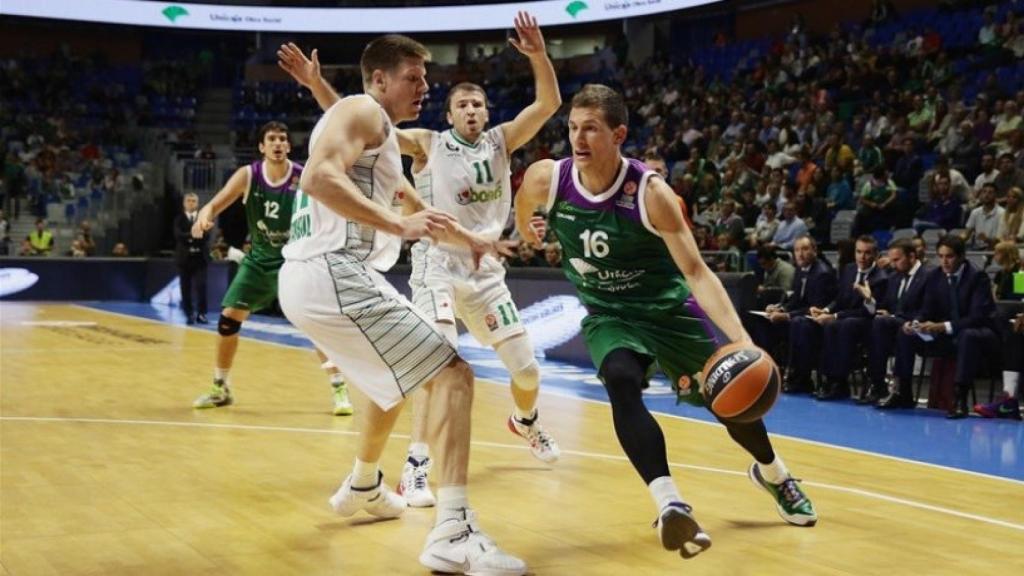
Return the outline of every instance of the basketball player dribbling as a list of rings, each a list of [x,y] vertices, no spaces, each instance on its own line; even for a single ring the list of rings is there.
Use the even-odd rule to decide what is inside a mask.
[[[689,558],[708,548],[712,541],[695,520],[670,477],[663,432],[642,401],[642,392],[656,361],[685,402],[704,406],[697,375],[718,346],[704,322],[708,318],[732,341],[752,345],[719,279],[702,260],[678,198],[661,177],[637,160],[622,157],[620,148],[627,135],[628,113],[622,96],[604,85],[586,85],[573,99],[568,123],[572,157],[560,161],[540,160],[529,167],[516,199],[516,226],[524,240],[539,246],[541,237],[530,219],[538,208],[547,209],[548,224],[563,248],[563,268],[589,313],[582,323],[586,344],[610,399],[616,435],[630,461],[646,483],[658,509],[657,529],[663,546]],[[756,459],[747,472],[751,480],[771,495],[782,518],[794,525],[811,526],[818,520],[813,505],[774,451],[762,420],[747,423],[723,422],[730,436]]]

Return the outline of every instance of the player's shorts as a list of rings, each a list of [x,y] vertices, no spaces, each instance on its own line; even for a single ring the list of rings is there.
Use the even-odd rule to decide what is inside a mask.
[[[443,335],[435,329],[433,320],[418,310],[377,272],[353,256],[340,251],[303,261],[286,261],[279,276],[279,297],[282,308],[289,321],[305,334],[336,365],[346,379],[384,410],[392,408],[410,393],[433,378],[457,357],[456,352]]]
[[[435,321],[454,323],[456,316],[461,320],[476,340],[486,347],[526,332],[505,282],[505,269],[497,259],[489,255],[481,259],[478,270],[473,270],[472,258],[428,247],[421,243],[413,246],[412,259],[412,269],[409,282],[412,291],[414,304]]]
[[[277,260],[266,261],[246,256],[242,261],[236,274],[222,300],[222,308],[232,308],[251,311],[255,312],[270,306],[278,296],[278,272],[284,260]]]
[[[627,319],[611,315],[591,314],[583,319],[582,324],[584,339],[595,366],[599,370],[605,357],[613,350],[623,348],[632,350],[652,360],[648,377],[652,376],[656,367],[660,367],[676,391],[680,401],[703,407],[705,403],[699,391],[697,375],[717,348],[717,344],[709,334],[700,318],[674,317],[672,323],[664,322],[655,323],[638,319]]]

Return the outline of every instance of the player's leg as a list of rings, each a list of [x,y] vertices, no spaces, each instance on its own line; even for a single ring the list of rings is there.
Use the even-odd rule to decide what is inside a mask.
[[[327,374],[332,388],[333,410],[333,415],[352,415],[354,411],[343,376],[339,368],[332,362],[327,357],[319,348],[315,348],[316,353],[321,363],[321,367]]]
[[[467,484],[473,391],[473,374],[469,365],[457,358],[430,383],[427,435],[437,454],[440,472],[435,525],[429,534],[420,559],[420,563],[434,571],[481,574],[524,574],[527,570],[524,562],[502,551],[480,529],[474,512],[468,505]]]
[[[426,257],[426,249],[418,244],[413,250],[412,259],[413,268],[410,280],[414,306],[433,321],[435,329],[442,334],[453,348],[457,349],[458,332],[455,323],[453,290],[451,286],[451,276],[446,269]],[[412,395],[412,425],[410,441],[398,489],[412,507],[430,507],[435,505],[436,499],[430,488],[428,479],[433,463],[430,457],[430,446],[427,436],[427,426],[429,410],[429,390],[425,389]]]
[[[231,390],[230,372],[238,348],[239,334],[243,322],[247,320],[252,310],[256,310],[269,305],[277,296],[277,279],[276,268],[271,273],[247,258],[241,264],[222,301],[222,312],[217,324],[218,337],[215,355],[215,363],[213,385],[209,390],[194,401],[193,407],[203,409],[229,405],[234,402]]]
[[[199,409],[215,408],[229,405],[233,403],[233,398],[231,390],[230,372],[238,346],[239,334],[242,324],[250,314],[248,310],[233,308],[223,308],[223,310],[217,324],[218,336],[215,354],[215,363],[213,383],[209,390],[194,401],[193,407]]]
[[[813,526],[818,519],[813,504],[801,488],[798,480],[791,475],[781,457],[775,453],[762,420],[749,423],[722,422],[732,439],[754,457],[755,462],[748,468],[748,475],[752,482],[770,494],[775,501],[779,515],[790,524],[801,526]]]
[[[559,458],[560,450],[556,441],[541,426],[536,406],[540,383],[540,370],[534,354],[534,349],[504,280],[504,268],[488,259],[481,262],[481,266],[464,285],[460,285],[456,297],[456,311],[476,340],[493,348],[511,376],[511,390],[514,402],[513,411],[507,422],[510,431],[525,439],[529,443],[533,456],[549,464]]]
[[[667,461],[665,440],[662,430],[643,402],[642,391],[647,386],[648,372],[652,359],[629,348],[613,348],[602,356],[599,373],[609,396],[616,435],[628,458],[647,485],[658,511],[656,524],[663,547],[672,551],[678,550],[684,558],[692,557],[711,545],[710,537],[703,531],[691,514],[692,509],[682,498],[671,476]],[[598,338],[590,336],[587,343],[598,342]],[[591,354],[597,356],[592,347]]]

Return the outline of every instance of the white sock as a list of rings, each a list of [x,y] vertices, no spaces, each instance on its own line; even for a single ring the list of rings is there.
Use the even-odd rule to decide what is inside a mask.
[[[225,385],[229,385],[229,375],[230,369],[214,368],[214,379],[217,380],[223,381]]]
[[[437,510],[435,525],[439,525],[443,522],[450,519],[463,519],[465,516],[465,511],[468,507],[468,499],[466,486],[445,486],[439,488],[437,492],[437,502],[436,506]]]
[[[1003,371],[1003,386],[1004,392],[1008,394],[1008,396],[1012,398],[1016,396],[1018,389],[1020,373],[1013,371]]]
[[[421,461],[429,457],[429,448],[428,444],[421,442],[414,442],[409,445],[408,451],[408,455],[413,457],[418,460]]]
[[[523,410],[516,406],[514,408],[514,418],[518,421],[529,421],[535,419],[537,415],[536,407],[533,407],[526,411]]]
[[[664,476],[654,479],[648,486],[652,497],[659,511],[663,510],[668,504],[675,502],[681,503],[683,501],[671,476]]]
[[[377,485],[379,476],[379,468],[377,462],[364,462],[357,458],[354,465],[352,476],[351,486],[358,488],[369,488]]]
[[[330,382],[333,387],[338,387],[344,384],[344,378],[340,372],[333,372],[329,374]]]
[[[757,465],[763,476],[766,480],[774,484],[780,484],[790,477],[789,472],[785,464],[780,457],[776,454],[774,461],[768,464],[758,462]]]

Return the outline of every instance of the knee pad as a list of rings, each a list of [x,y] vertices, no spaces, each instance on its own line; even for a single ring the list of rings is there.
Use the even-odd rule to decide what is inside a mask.
[[[240,331],[242,323],[225,315],[221,315],[219,319],[217,328],[218,332],[221,336],[231,336],[236,334]]]
[[[540,375],[539,366],[534,356],[532,345],[526,335],[519,335],[508,340],[495,349],[500,359],[506,367],[518,387],[524,390],[533,390],[538,388],[540,383]]]

